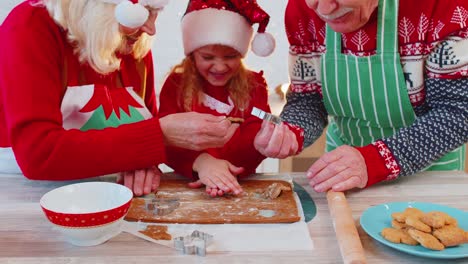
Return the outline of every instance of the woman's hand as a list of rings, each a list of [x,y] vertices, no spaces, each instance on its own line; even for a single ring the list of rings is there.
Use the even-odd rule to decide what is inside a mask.
[[[225,160],[217,159],[206,153],[202,153],[195,161],[193,167],[194,171],[198,172],[199,180],[189,184],[190,187],[195,188],[201,187],[203,184],[206,185],[206,192],[213,197],[224,195],[226,193],[233,193],[235,196],[243,192],[243,191],[237,180],[237,175],[241,173],[244,169],[241,167],[237,167]]]
[[[366,186],[368,178],[366,164],[364,159],[359,151],[352,147],[347,145],[343,145],[330,152],[326,153],[309,168],[307,172],[307,176],[310,181],[310,185],[318,192],[324,192],[330,189],[334,191],[345,191],[356,187],[359,188],[363,188]]]
[[[296,154],[298,147],[298,143],[294,132],[289,129],[287,125],[282,124],[276,125],[270,122],[264,120],[260,130],[257,134],[254,140],[254,145],[257,150],[263,155],[268,157],[277,158],[285,158],[292,155]]]
[[[165,139],[166,144],[173,146],[180,147],[197,151],[209,148],[222,147],[225,143],[229,141],[239,126],[239,124],[234,124],[227,120],[225,116],[216,116],[209,114],[205,114],[193,112],[185,112],[168,115],[160,118],[160,123]]]
[[[155,191],[159,186],[162,173],[156,166],[146,169],[124,172],[120,173],[117,179],[117,183],[123,184],[124,185],[133,191],[134,195],[137,196],[145,195]]]

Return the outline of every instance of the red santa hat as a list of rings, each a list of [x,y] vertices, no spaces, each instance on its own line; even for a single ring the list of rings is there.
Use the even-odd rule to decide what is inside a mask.
[[[256,0],[189,0],[188,6],[185,14],[182,20],[182,34],[184,50],[186,55],[197,49],[206,45],[215,44],[219,44],[229,46],[237,50],[244,56],[247,52],[250,44],[252,44],[251,50],[258,56],[268,56],[275,50],[275,41],[273,37],[270,33],[265,32],[269,19],[269,15],[257,4]],[[258,23],[257,33],[252,41],[253,32],[252,25]]]
[[[149,7],[155,9],[162,9],[170,0],[100,0],[104,2],[116,4],[115,13],[116,20],[122,25],[131,28],[137,28],[142,26],[147,20],[149,16],[149,12],[146,7]]]

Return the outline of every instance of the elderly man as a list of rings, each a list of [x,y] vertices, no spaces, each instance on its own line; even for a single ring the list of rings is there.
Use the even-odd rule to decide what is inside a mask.
[[[468,1],[460,0],[447,1],[431,0],[422,2],[415,0],[289,0],[286,12],[286,27],[290,48],[290,73],[291,83],[287,98],[287,103],[281,115],[284,124],[277,126],[265,123],[255,139],[256,148],[266,156],[282,158],[296,153],[316,141],[327,124],[327,152],[307,170],[312,188],[319,192],[329,190],[342,191],[357,187],[363,188],[382,181],[391,180],[423,170],[462,170],[465,158],[464,145],[468,140]]]

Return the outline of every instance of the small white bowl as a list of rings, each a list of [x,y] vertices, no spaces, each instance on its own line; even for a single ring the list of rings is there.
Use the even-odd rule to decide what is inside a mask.
[[[68,185],[50,191],[40,198],[40,204],[47,218],[64,236],[66,240],[72,244],[79,246],[91,246],[101,244],[120,233],[122,220],[127,213],[130,206],[133,195],[132,191],[126,187],[120,184],[105,182],[87,182]]]

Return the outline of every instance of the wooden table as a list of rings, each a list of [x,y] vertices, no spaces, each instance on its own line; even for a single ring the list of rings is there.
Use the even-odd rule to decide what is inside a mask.
[[[77,247],[64,242],[46,219],[39,206],[40,197],[48,191],[56,187],[72,183],[66,182],[30,181],[19,175],[0,174],[0,263],[152,263],[253,263],[257,264],[286,263],[341,263],[342,261],[329,212],[325,194],[311,191],[303,174],[295,173],[292,175],[295,181],[305,187],[315,201],[317,208],[317,215],[309,224],[310,234],[314,244],[314,249],[309,251],[237,253],[230,252],[210,253],[205,257],[180,255],[171,249],[144,241],[131,235],[124,233],[99,246],[91,247]],[[368,263],[446,263],[450,262],[417,257],[400,252],[383,245],[369,237],[359,225],[359,218],[362,212],[370,206],[386,202],[405,201],[416,201],[438,203],[468,211],[468,174],[461,172],[426,172],[389,183],[380,184],[365,190],[348,192],[347,196],[367,257]],[[468,263],[468,259],[464,258],[449,263]]]

